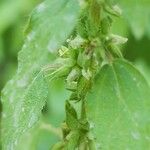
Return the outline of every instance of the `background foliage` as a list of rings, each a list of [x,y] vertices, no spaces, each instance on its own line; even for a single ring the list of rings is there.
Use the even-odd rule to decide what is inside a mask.
[[[150,9],[150,4],[149,0],[113,0],[113,2],[118,4],[121,8],[123,10],[123,14],[121,18],[115,18],[114,21],[112,31],[114,33],[128,37],[128,41],[126,45],[122,48],[125,58],[133,62],[142,72],[150,84],[150,29],[149,25],[150,23],[150,14],[149,7]],[[12,78],[16,71],[17,65],[17,54],[20,50],[23,44],[24,38],[24,34],[23,32],[28,18],[31,11],[41,0],[12,0],[14,1],[6,0],[1,0],[0,3],[0,92],[8,80]],[[57,136],[53,137],[51,135],[59,134],[57,129],[63,121],[64,115],[64,108],[63,108],[66,94],[70,94],[66,91],[64,91],[63,84],[59,81],[54,81],[51,85],[49,96],[49,100],[47,104],[47,108],[43,109],[43,115],[40,120],[38,125],[27,134],[23,137],[22,141],[21,148],[28,149],[35,149],[40,150],[49,148],[49,143],[53,144],[61,137]],[[52,124],[54,127],[48,125],[48,123]],[[47,117],[55,115],[57,117]],[[24,139],[28,139],[25,143]]]

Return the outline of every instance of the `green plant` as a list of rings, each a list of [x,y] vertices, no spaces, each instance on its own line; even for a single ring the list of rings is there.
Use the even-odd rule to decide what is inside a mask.
[[[3,107],[2,120],[2,146],[4,150],[31,149],[36,149],[35,145],[39,137],[50,139],[50,142],[47,142],[49,148],[56,150],[63,149],[73,150],[75,149],[88,150],[102,149],[106,150],[121,149],[144,150],[150,148],[150,122],[149,118],[150,110],[150,89],[148,84],[139,72],[128,62],[123,57],[119,45],[125,43],[127,39],[111,33],[111,26],[114,16],[119,17],[121,12],[118,6],[114,5],[108,0],[68,0],[46,0],[37,7],[32,13],[25,31],[27,38],[23,47],[18,56],[18,69],[16,75],[6,85],[2,92],[2,103]],[[55,118],[55,113],[60,110],[55,109],[56,112],[51,116],[49,112],[51,108],[48,103],[49,92],[52,95],[59,96],[59,100],[53,103],[61,103],[65,98],[65,118],[61,127],[62,135],[59,128],[52,127],[47,119],[51,117]],[[53,84],[60,84],[56,94],[53,92]],[[50,131],[49,135],[44,134],[44,136],[40,133],[43,128]],[[54,122],[58,125],[57,118]],[[64,92],[64,84],[66,89]]]

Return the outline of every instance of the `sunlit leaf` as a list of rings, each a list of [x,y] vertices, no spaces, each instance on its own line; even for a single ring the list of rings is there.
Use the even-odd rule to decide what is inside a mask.
[[[74,0],[66,1],[68,0],[47,0],[38,6],[33,12],[30,19],[29,28],[27,29],[28,35],[24,45],[22,49],[19,53],[18,60],[19,60],[17,73],[12,80],[8,82],[3,91],[2,94],[3,114],[2,119],[2,134],[3,138],[2,141],[2,145],[3,149],[8,150],[14,150],[20,141],[21,136],[30,128],[36,123],[41,113],[43,107],[47,98],[48,91],[47,84],[43,76],[42,67],[49,63],[51,60],[51,55],[49,51],[57,50],[70,34],[74,27],[79,10],[78,3]]]
[[[136,60],[135,64],[136,66],[141,72],[146,79],[150,86],[150,67],[149,67],[147,63],[146,65],[146,62],[142,60]]]
[[[144,78],[142,76],[132,65],[125,61],[121,60],[115,60],[112,64],[103,66],[103,67],[99,73],[96,78],[96,85],[94,86],[92,91],[88,98],[88,109],[89,121],[94,124],[93,128],[93,132],[96,139],[96,143],[104,150],[119,150],[123,149],[142,150],[146,149],[150,147],[150,116],[149,118],[150,110],[150,89]]]

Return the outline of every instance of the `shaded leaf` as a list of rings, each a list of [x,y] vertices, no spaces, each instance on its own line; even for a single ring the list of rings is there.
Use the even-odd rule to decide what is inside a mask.
[[[60,139],[53,131],[54,130],[52,126],[49,124],[44,123],[46,122],[40,121],[39,121],[37,125],[24,134],[20,141],[19,145],[17,146],[17,150],[28,150],[26,149],[31,150],[49,150],[51,146],[55,143]]]
[[[0,38],[0,64],[1,64],[4,58],[4,51],[3,48],[4,50],[3,45],[3,40],[1,36]]]
[[[143,60],[141,59],[137,59],[139,60],[136,60],[134,64],[136,65],[136,66],[141,72],[149,84],[150,86],[150,69],[148,65],[149,64],[145,64],[147,63]]]
[[[79,144],[80,131],[79,133],[79,131],[74,131],[70,132],[71,133],[67,136],[67,140],[68,140],[64,148],[64,150],[73,150],[77,148]]]
[[[78,122],[77,113],[74,107],[72,106],[71,105],[68,100],[67,102],[66,100],[66,122],[68,126],[71,130],[74,130],[78,128]]]
[[[150,5],[149,0],[119,0],[120,1],[113,0],[118,4],[119,4],[121,8],[123,11],[123,16],[128,24],[132,32],[136,39],[141,39],[145,34],[149,36],[150,36],[150,32],[149,27],[150,20],[149,17],[150,13],[149,9]]]

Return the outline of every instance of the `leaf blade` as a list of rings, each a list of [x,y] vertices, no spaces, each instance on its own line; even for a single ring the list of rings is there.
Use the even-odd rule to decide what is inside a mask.
[[[35,18],[30,21],[30,27],[28,31],[28,35],[24,45],[22,49],[19,53],[18,60],[18,69],[16,74],[11,81],[9,81],[2,92],[2,103],[3,107],[2,126],[2,134],[3,138],[2,141],[2,145],[3,149],[10,150],[10,149],[14,150],[17,146],[19,142],[21,137],[24,133],[26,131],[34,125],[40,116],[41,110],[45,103],[48,92],[47,85],[43,76],[43,72],[41,72],[41,69],[50,62],[52,61],[52,54],[49,53],[47,46],[48,42],[52,41],[55,46],[55,50],[61,46],[61,45],[66,39],[69,35],[73,29],[79,12],[79,8],[77,2],[74,0],[69,1],[67,0],[60,0],[58,4],[58,0],[46,0],[46,8],[41,7],[37,7],[33,12],[31,18]],[[67,18],[69,12],[72,16],[73,20],[65,19],[63,21],[60,25],[61,18],[62,16]],[[59,8],[63,9],[63,12],[54,14],[51,12],[59,12]],[[53,41],[52,37],[58,37],[58,41]],[[73,9],[71,9],[73,4],[75,4]],[[42,16],[44,19],[40,20]],[[52,4],[56,4],[58,5],[50,5]]]
[[[112,66],[107,65],[100,71],[100,75],[97,80],[99,85],[95,86],[93,90],[94,93],[98,93],[96,99],[93,94],[89,96],[88,107],[88,112],[90,120],[95,124],[93,131],[98,140],[97,141],[101,146],[104,150],[115,149],[143,149],[149,147],[149,142],[148,138],[150,134],[150,121],[149,117],[150,109],[149,110],[150,98],[149,87],[143,78],[138,71],[129,64],[121,60],[116,60]],[[101,85],[101,87],[98,86]]]

